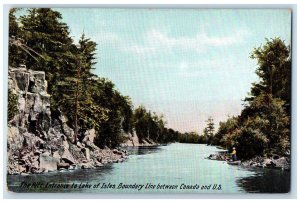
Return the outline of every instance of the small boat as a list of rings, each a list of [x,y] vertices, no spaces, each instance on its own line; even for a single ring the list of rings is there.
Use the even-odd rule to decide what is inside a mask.
[[[240,165],[241,163],[241,161],[239,160],[237,161],[227,161],[227,164],[232,165]]]

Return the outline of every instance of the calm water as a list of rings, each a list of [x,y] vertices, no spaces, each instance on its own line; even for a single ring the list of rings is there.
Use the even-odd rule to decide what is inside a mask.
[[[205,159],[207,156],[220,150],[215,147],[203,145],[187,144],[172,144],[167,146],[151,147],[129,148],[130,157],[126,162],[112,164],[96,169],[59,172],[53,172],[45,174],[40,174],[23,176],[17,175],[9,175],[7,181],[9,190],[17,192],[78,192],[101,193],[245,193],[249,192],[278,193],[288,192],[290,183],[290,172],[278,170],[256,169],[249,169],[238,166],[233,166],[221,161],[213,161]],[[63,184],[69,188],[63,189],[44,188],[47,183]],[[117,189],[121,182],[123,185],[144,185],[142,189],[130,188]],[[19,187],[23,183],[39,183],[44,184],[33,188]],[[182,184],[186,185],[195,186],[195,188],[189,189],[181,189]],[[80,184],[84,184],[91,185],[90,188],[79,188]],[[173,185],[172,189],[166,189],[166,185]],[[70,188],[73,183],[77,184],[77,188]],[[217,188],[212,189],[215,183]],[[148,183],[148,188],[145,187]]]

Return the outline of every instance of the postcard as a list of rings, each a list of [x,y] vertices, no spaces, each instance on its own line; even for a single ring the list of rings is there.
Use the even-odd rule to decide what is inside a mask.
[[[7,191],[14,193],[73,193],[132,194],[212,194],[289,193],[291,189],[291,78],[292,61],[291,46],[292,10],[283,8],[271,9],[169,8],[10,8],[9,13],[9,37],[7,89],[7,161],[6,165]]]

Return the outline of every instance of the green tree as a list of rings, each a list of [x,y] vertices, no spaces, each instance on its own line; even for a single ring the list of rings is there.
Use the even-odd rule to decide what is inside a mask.
[[[152,117],[155,124],[156,136],[154,136],[154,141],[158,142],[159,141],[163,139],[164,138],[161,138],[163,135],[165,127],[167,123],[164,119],[163,115],[157,115],[155,112]]]
[[[9,12],[9,57],[9,66],[14,67],[18,67],[19,65],[24,63],[24,57],[25,51],[23,50],[24,48],[19,45],[22,43],[22,42],[20,38],[21,33],[17,18],[14,14],[18,11],[17,10],[16,8],[11,8]]]
[[[209,145],[213,144],[214,140],[214,128],[215,130],[213,119],[212,117],[209,117],[207,121],[206,120],[207,125],[204,130],[204,135],[207,139],[206,141],[208,145]]]
[[[134,112],[134,124],[137,135],[138,136],[140,141],[149,137],[149,130],[150,128],[148,124],[149,124],[150,116],[148,112],[147,111],[144,106],[139,106]]]
[[[286,45],[280,38],[276,38],[269,40],[268,38],[265,45],[255,48],[250,57],[257,60],[258,67],[256,70],[256,74],[260,77],[260,81],[258,83],[254,83],[251,89],[251,96],[245,99],[247,101],[251,101],[257,96],[261,94],[271,94],[275,98],[279,98],[286,102],[285,106],[286,105],[289,109],[290,103],[291,81],[291,62],[290,47]]]
[[[106,109],[106,119],[99,122],[96,126],[97,136],[95,142],[96,146],[103,147],[107,146],[109,147],[113,147],[117,146],[125,140],[121,134],[122,130],[126,132],[132,132],[132,115],[131,102],[129,98],[121,95],[118,91],[114,89],[114,84],[110,81],[104,78],[99,78],[93,81],[93,85],[91,91],[91,95],[94,102],[96,104],[100,107]]]
[[[60,80],[61,74],[63,72],[68,68],[69,64],[69,59],[72,55],[70,52],[70,48],[72,45],[73,41],[69,35],[69,28],[65,23],[61,22],[62,18],[60,13],[49,8],[34,8],[28,10],[27,14],[20,17],[21,29],[22,34],[20,37],[25,41],[26,45],[39,54],[43,57],[35,58],[28,54],[25,61],[25,64],[28,68],[36,70],[41,70],[46,72],[46,78],[49,84],[49,90],[51,94],[56,92],[52,91],[53,84]]]
[[[229,117],[228,118],[225,122],[221,122],[219,123],[219,127],[217,131],[214,136],[214,143],[212,144],[219,145],[224,145],[224,141],[223,139],[226,134],[230,134],[231,133],[240,126],[238,118],[239,117]]]
[[[99,123],[104,119],[105,115],[104,109],[99,105],[95,103],[91,95],[94,90],[93,86],[95,81],[92,79],[96,76],[92,72],[95,57],[94,57],[96,49],[96,43],[90,40],[91,39],[86,39],[84,34],[81,35],[78,46],[73,45],[71,51],[72,55],[68,57],[73,60],[69,60],[69,68],[63,73],[64,77],[61,77],[60,81],[56,84],[54,86],[58,92],[53,95],[54,100],[52,105],[62,107],[63,114],[66,114],[69,119],[69,123],[74,129],[74,142],[78,142],[77,141],[79,134],[79,130],[83,132],[88,129],[95,127],[96,124],[93,118],[97,117]],[[102,118],[98,116],[99,114],[102,115]],[[94,113],[97,116],[93,116]],[[80,124],[80,130],[79,128],[79,123]]]
[[[260,47],[254,49],[250,57],[257,60],[258,64],[256,72],[260,79],[258,83],[253,83],[250,94],[245,100],[245,107],[242,111],[240,116],[230,118],[225,122],[221,122],[215,137],[218,143],[227,148],[237,147],[240,158],[245,159],[251,158],[255,156],[265,156],[273,153],[283,155],[289,154],[290,148],[290,91],[291,85],[290,81],[291,62],[290,49],[279,37],[271,40],[267,40],[266,44]]]

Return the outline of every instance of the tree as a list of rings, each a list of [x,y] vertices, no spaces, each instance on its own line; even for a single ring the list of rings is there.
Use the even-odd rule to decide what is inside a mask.
[[[104,109],[100,106],[95,104],[91,95],[94,90],[93,86],[95,82],[93,78],[95,76],[92,72],[95,57],[94,57],[96,49],[96,43],[90,40],[91,39],[86,39],[84,34],[82,34],[78,46],[73,45],[70,53],[73,53],[69,57],[70,66],[66,70],[58,83],[53,85],[60,92],[54,95],[54,105],[62,107],[62,111],[66,114],[69,119],[69,123],[74,129],[74,142],[76,143],[78,138],[79,130],[78,124],[80,123],[80,130],[83,131],[95,127],[95,122],[93,122],[93,114],[99,115],[98,114],[102,115],[102,118],[97,117],[99,122],[103,120],[105,116]]]
[[[228,117],[228,118],[225,122],[221,122],[219,123],[219,127],[217,131],[214,136],[214,143],[212,144],[219,145],[224,145],[224,138],[226,134],[231,133],[240,126],[239,122],[238,117],[237,117],[231,116],[233,117]]]
[[[123,131],[130,132],[132,131],[132,119],[132,105],[130,99],[126,96],[121,95],[118,91],[114,89],[114,84],[110,81],[104,78],[98,78],[97,80],[93,81],[93,85],[91,91],[91,96],[94,103],[103,108],[106,109],[106,119],[101,121],[97,123],[96,127],[97,135],[95,143],[97,146],[102,147],[108,146],[109,147],[113,147],[117,146],[125,140],[121,132]],[[96,122],[99,120],[95,118]]]
[[[273,95],[274,98],[279,98],[286,102],[285,106],[286,105],[289,109],[290,103],[291,79],[291,62],[290,47],[285,45],[284,41],[279,38],[273,38],[275,39],[267,40],[265,45],[255,48],[250,57],[257,60],[258,68],[256,69],[256,73],[260,78],[260,82],[254,83],[250,93],[250,97],[246,98],[246,101],[251,101],[255,97],[263,93]]]
[[[136,130],[137,136],[138,136],[140,141],[149,137],[149,129],[150,129],[148,124],[149,124],[150,119],[150,115],[149,114],[144,106],[139,106],[134,112],[134,125]]]
[[[161,115],[157,115],[154,111],[154,113],[152,117],[156,127],[156,135],[154,139],[157,143],[161,138],[159,137],[163,136],[164,129],[167,123],[168,122],[164,121],[164,118],[162,114]]]
[[[237,147],[240,158],[245,159],[251,158],[255,156],[267,156],[273,154],[285,155],[290,153],[290,90],[290,80],[291,62],[290,49],[279,37],[271,40],[267,40],[266,44],[260,47],[254,49],[250,57],[257,60],[258,64],[256,72],[261,81],[253,84],[249,95],[245,100],[245,107],[242,111],[240,116],[236,117],[228,118],[226,122],[221,122],[215,137],[218,143],[227,148]]]
[[[16,8],[12,8],[9,12],[9,56],[9,66],[13,67],[17,67],[21,64],[24,63],[24,52],[17,42],[21,42],[19,38],[20,38],[20,28],[18,24],[18,20],[15,15],[15,14],[17,10]]]
[[[28,10],[28,14],[20,17],[21,29],[22,34],[20,37],[27,43],[25,44],[43,57],[41,58],[34,58],[28,54],[25,60],[25,64],[28,68],[36,70],[41,70],[46,72],[46,78],[48,81],[50,94],[56,93],[52,88],[55,83],[60,80],[62,73],[68,68],[69,64],[69,60],[70,56],[72,61],[72,55],[70,50],[72,45],[73,41],[69,35],[69,28],[65,23],[61,22],[62,18],[60,13],[49,8],[34,8]]]
[[[204,131],[204,136],[208,139],[206,140],[208,145],[209,145],[213,144],[214,140],[213,142],[214,136],[214,124],[212,116],[211,118],[210,116],[206,122],[207,123],[207,127],[205,127]]]

